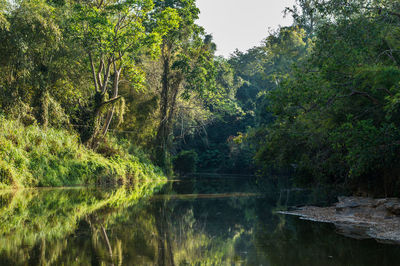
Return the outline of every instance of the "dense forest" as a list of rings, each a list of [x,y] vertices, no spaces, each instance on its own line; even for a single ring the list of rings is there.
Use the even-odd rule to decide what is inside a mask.
[[[330,185],[345,188],[358,193],[372,192],[388,195],[397,195],[400,188],[400,114],[398,110],[400,101],[400,2],[396,0],[297,0],[295,6],[286,8],[284,15],[293,17],[293,25],[270,31],[260,45],[245,52],[236,51],[228,58],[216,56],[216,46],[211,35],[196,23],[200,12],[194,0],[135,0],[113,1],[54,0],[14,1],[0,0],[0,178],[0,183],[5,186],[52,186],[79,184],[125,183],[137,178],[208,173],[249,175],[255,173],[278,182],[282,176],[290,176],[291,184],[306,186]]]

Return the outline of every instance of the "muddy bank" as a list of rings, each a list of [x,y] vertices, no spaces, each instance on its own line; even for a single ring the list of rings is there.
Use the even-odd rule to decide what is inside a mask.
[[[299,208],[292,211],[282,211],[278,213],[298,216],[302,219],[321,222],[333,223],[336,227],[339,234],[358,239],[364,239],[373,238],[380,242],[395,244],[400,244],[400,199],[396,198],[375,199],[359,197],[339,197],[339,201],[334,206],[328,207],[320,207],[308,206]]]

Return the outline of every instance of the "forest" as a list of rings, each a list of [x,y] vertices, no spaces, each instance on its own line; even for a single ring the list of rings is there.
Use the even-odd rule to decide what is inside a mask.
[[[297,0],[295,6],[284,9],[283,14],[293,18],[293,25],[267,31],[261,43],[245,52],[237,50],[227,58],[216,56],[217,47],[208,31],[196,23],[200,13],[195,0],[18,0],[14,1],[0,0],[0,187],[59,186],[85,184],[127,184],[139,179],[161,179],[177,175],[209,174],[258,175],[277,183],[289,180],[291,185],[308,187],[323,186],[339,187],[363,195],[370,192],[387,196],[399,196],[400,186],[400,47],[400,0]]]

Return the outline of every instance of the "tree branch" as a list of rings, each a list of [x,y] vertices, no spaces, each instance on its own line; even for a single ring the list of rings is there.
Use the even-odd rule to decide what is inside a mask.
[[[113,56],[111,56],[108,60],[108,62],[105,74],[104,75],[104,81],[103,86],[101,90],[101,94],[104,95],[106,91],[109,78],[110,74],[111,64],[112,64],[114,60]]]
[[[388,89],[384,88],[377,88],[377,90],[381,90],[385,91],[388,95],[393,96],[393,95]]]
[[[113,98],[117,97],[118,95],[118,88],[120,75],[122,68],[122,66],[121,65],[118,69],[115,61],[113,62],[114,70],[114,75]]]
[[[112,104],[119,100],[121,97],[122,96],[118,96],[113,98],[112,98],[102,103],[102,107],[106,105]]]
[[[95,89],[97,93],[99,89],[98,85],[98,81],[96,77],[96,75],[93,59],[91,53],[92,52],[88,52],[91,68],[94,81]]]
[[[368,98],[375,104],[379,104],[379,101],[366,92],[358,91],[353,90],[348,96],[360,95],[364,96]]]
[[[99,68],[97,72],[97,79],[98,87],[101,88],[102,86],[101,73],[103,70],[104,66],[104,62],[103,58],[101,58]]]

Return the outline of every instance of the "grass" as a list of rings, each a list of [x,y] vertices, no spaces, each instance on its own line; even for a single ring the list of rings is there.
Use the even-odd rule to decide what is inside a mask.
[[[115,140],[111,139],[106,143],[100,146],[97,153],[80,144],[78,136],[66,130],[50,129],[44,130],[37,125],[33,125],[25,127],[21,122],[8,120],[0,115],[0,188],[13,187],[48,187],[82,185],[117,184],[128,184],[134,181],[161,179],[165,178],[162,170],[152,165],[150,161],[142,156],[136,156],[128,152],[123,146],[117,144]]]

